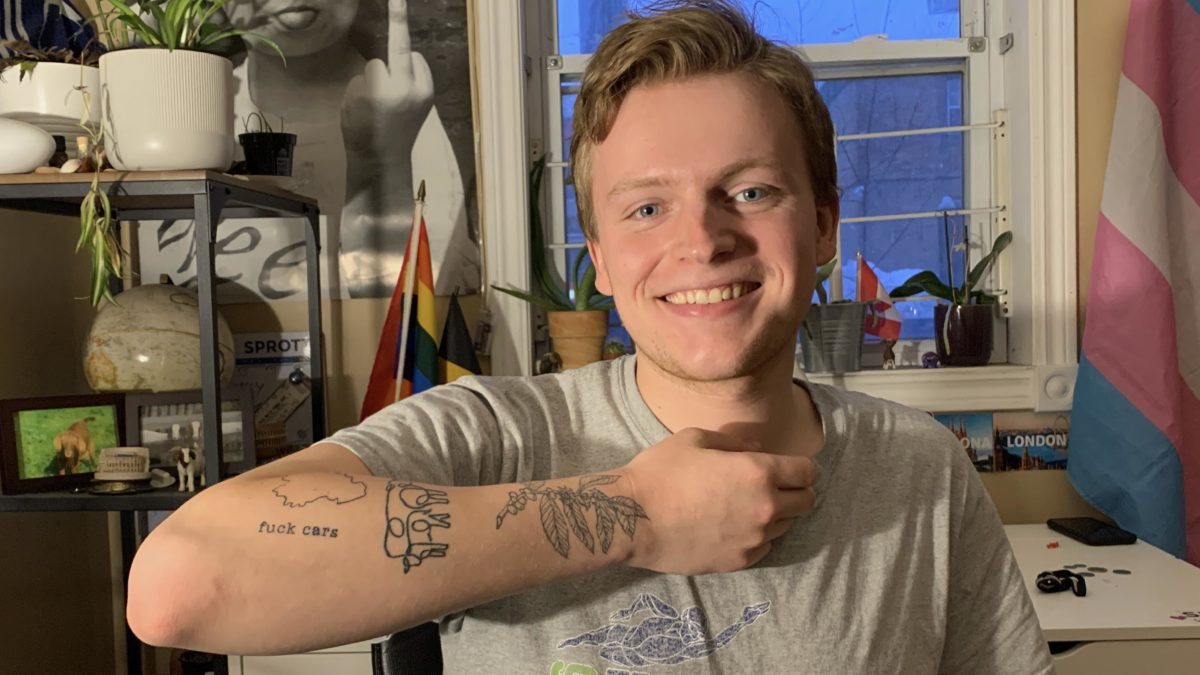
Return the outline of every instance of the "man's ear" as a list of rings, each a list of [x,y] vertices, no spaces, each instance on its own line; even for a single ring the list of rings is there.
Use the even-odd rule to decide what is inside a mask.
[[[815,249],[817,266],[821,266],[829,262],[836,256],[837,248],[838,227],[840,214],[840,203],[837,199],[827,204],[820,204],[816,205],[817,225],[817,237]]]
[[[600,248],[595,240],[589,238],[587,241],[587,249],[597,273],[596,280],[596,286],[597,290],[606,295],[612,296],[612,286]]]

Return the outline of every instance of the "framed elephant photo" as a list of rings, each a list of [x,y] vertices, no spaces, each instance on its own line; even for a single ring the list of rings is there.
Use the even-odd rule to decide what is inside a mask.
[[[90,484],[99,462],[101,449],[123,446],[123,397],[118,394],[100,394],[0,401],[0,492],[11,494],[63,490]]]

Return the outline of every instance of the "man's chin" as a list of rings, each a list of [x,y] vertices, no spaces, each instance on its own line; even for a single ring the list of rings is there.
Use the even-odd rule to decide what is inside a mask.
[[[764,361],[761,354],[754,354],[745,349],[730,353],[725,353],[718,356],[710,355],[660,353],[639,349],[638,358],[650,360],[656,367],[675,379],[698,383],[709,383],[733,380],[760,374]]]

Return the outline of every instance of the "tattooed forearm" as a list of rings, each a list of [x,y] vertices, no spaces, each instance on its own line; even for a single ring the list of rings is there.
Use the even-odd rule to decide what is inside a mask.
[[[385,511],[386,521],[384,549],[388,557],[402,559],[404,573],[408,573],[412,567],[420,565],[426,558],[445,557],[450,544],[434,542],[437,528],[450,529],[450,513],[434,512],[434,507],[449,504],[448,494],[443,491],[424,487],[411,483],[388,482]]]
[[[595,539],[599,539],[601,551],[606,554],[611,546],[615,523],[632,539],[634,535],[638,518],[649,519],[642,507],[631,498],[619,495],[610,497],[596,487],[616,482],[621,477],[614,475],[582,477],[577,491],[564,487],[548,488],[541,482],[530,483],[509,494],[509,501],[496,517],[496,529],[500,528],[506,516],[518,514],[529,501],[538,502],[543,529],[547,538],[557,552],[564,558],[568,557],[571,532],[589,552],[595,554]],[[590,529],[586,515],[589,508],[595,511],[595,538]]]
[[[327,500],[335,504],[340,505],[355,501],[364,497],[367,492],[366,484],[345,473],[334,476],[323,474],[303,474],[281,477],[281,483],[273,489],[273,494],[281,499],[284,505],[293,508],[300,508],[321,500]]]

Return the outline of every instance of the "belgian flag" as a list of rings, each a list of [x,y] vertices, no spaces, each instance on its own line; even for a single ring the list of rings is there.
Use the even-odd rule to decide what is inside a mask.
[[[456,292],[451,298],[447,316],[440,342],[439,357],[439,382],[443,384],[450,383],[464,376],[481,374],[481,370],[465,318],[461,309]]]

